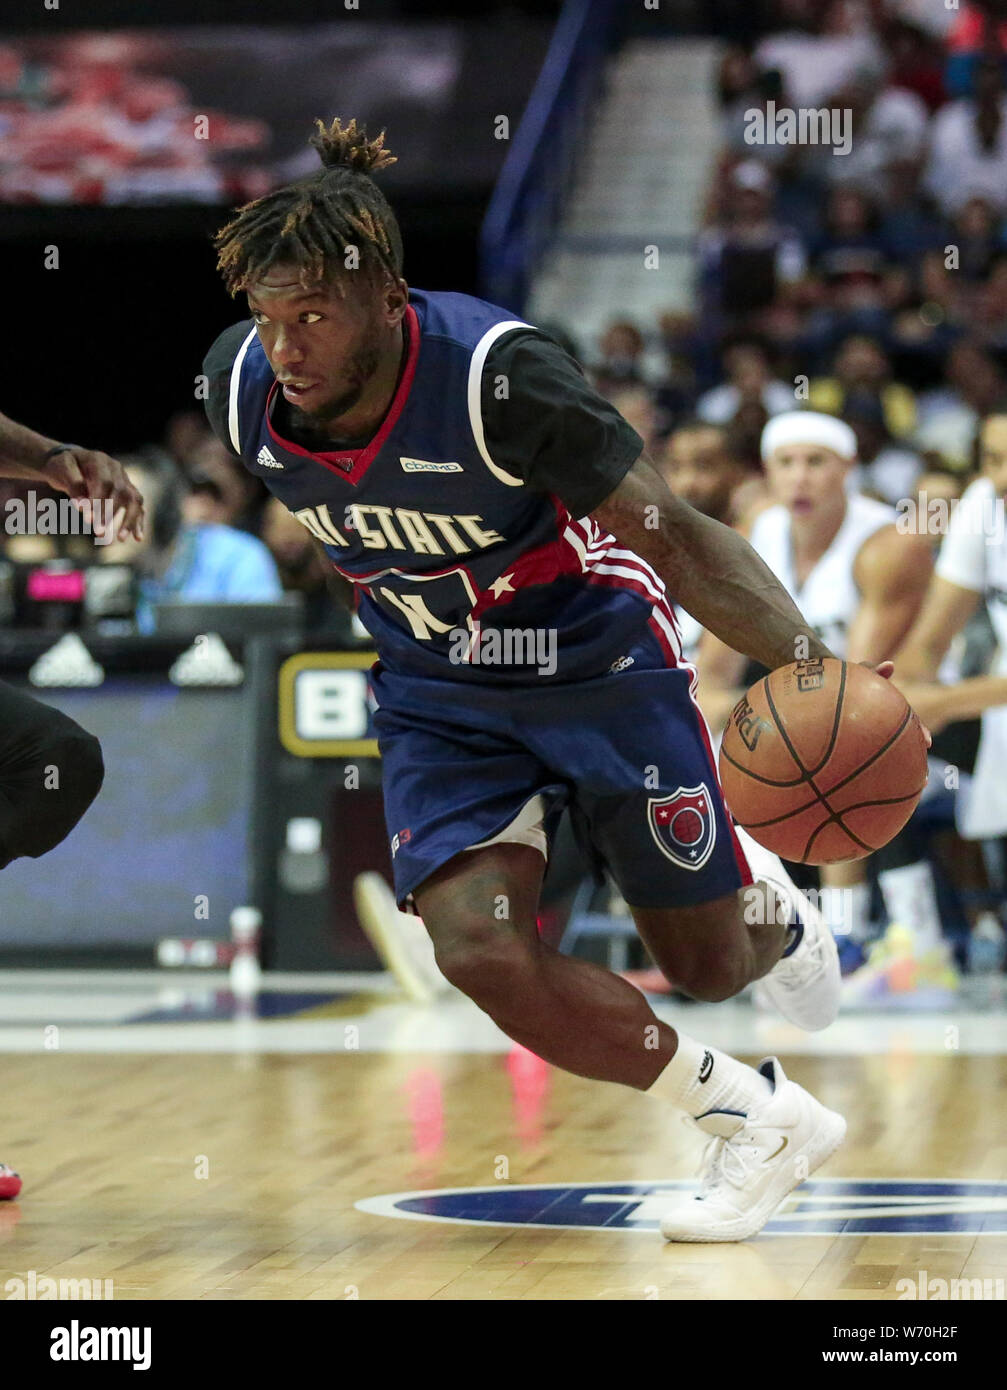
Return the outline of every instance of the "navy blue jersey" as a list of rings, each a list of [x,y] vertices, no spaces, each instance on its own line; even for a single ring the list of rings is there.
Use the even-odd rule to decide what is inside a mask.
[[[619,459],[608,461],[607,484],[598,490],[597,459],[568,457],[569,490],[508,441],[505,468],[488,447],[484,416],[487,393],[507,393],[511,383],[493,381],[491,354],[508,335],[539,336],[499,307],[463,294],[412,290],[404,324],[407,350],[397,389],[380,429],[364,447],[314,453],[282,435],[276,421],[278,385],[253,327],[234,352],[227,382],[227,442],[248,468],[321,541],[335,568],[356,587],[359,613],[388,671],[443,679],[519,683],[580,679],[603,674],[643,640],[660,665],[676,665],[681,652],[672,609],[652,568],[580,511],[589,499],[599,504],[637,457],[643,441],[623,423]]]

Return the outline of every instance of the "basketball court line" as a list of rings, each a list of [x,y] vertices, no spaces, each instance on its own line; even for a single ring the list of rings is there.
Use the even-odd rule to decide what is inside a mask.
[[[226,972],[138,973],[124,979],[113,972],[59,972],[51,981],[47,972],[0,972],[0,1052],[25,1053],[57,1049],[72,1052],[331,1052],[508,1054],[514,1044],[470,1001],[454,991],[427,1008],[400,1001],[387,977],[373,973],[268,976],[263,986],[264,1010],[283,993],[290,995],[292,1015],[262,1019],[251,1016],[255,1003],[235,1006]],[[765,1056],[862,1056],[865,1052],[941,1056],[999,1055],[1007,1051],[1007,1015],[999,1009],[1001,991],[964,990],[960,1007],[937,1013],[848,1013],[820,1034],[807,1034],[771,1015],[757,1013],[745,998],[715,1005],[691,1005],[664,999],[651,999],[656,1015],[731,1053]],[[58,1027],[58,1043],[43,1030]],[[136,1021],[153,1012],[159,1021]]]

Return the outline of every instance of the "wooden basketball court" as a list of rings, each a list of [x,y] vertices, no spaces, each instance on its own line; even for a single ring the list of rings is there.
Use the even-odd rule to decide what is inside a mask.
[[[647,1096],[562,1074],[495,1036],[464,999],[425,1010],[352,992],[286,1019],[202,1020],[198,1010],[171,1023],[67,1023],[52,1040],[15,998],[9,975],[0,986],[0,1049],[7,1051],[0,1157],[21,1171],[25,1187],[18,1201],[0,1204],[0,1288],[19,1278],[113,1281],[115,1299],[403,1299],[522,1300],[733,1299],[896,1299],[910,1279],[1004,1279],[1007,1263],[1007,1110],[995,1101],[1007,1088],[1001,1018],[980,1016],[841,1020],[834,1049],[818,1034],[802,1053],[797,1031],[754,1018],[748,1005],[691,1007],[685,1027],[714,1041],[748,1030],[757,1046],[738,1053],[756,1061],[774,1043],[787,1072],[850,1121],[848,1141],[815,1179],[882,1180],[869,1199],[833,1185],[804,1212],[875,1214],[874,1227],[919,1212],[918,1231],[802,1234],[799,1211],[786,1231],[737,1245],[665,1245],[655,1227],[660,1198],[646,1186],[693,1176],[703,1144],[670,1110]],[[415,1192],[442,1193],[480,1187],[478,1219],[437,1219],[435,1197],[422,1218],[359,1209],[356,1203]],[[950,1205],[925,1186],[936,1178],[1000,1186]],[[73,988],[54,999],[39,976],[37,1006],[72,1013]],[[535,1191],[568,1190],[548,1211],[535,1208]],[[563,1210],[593,1224],[576,1228],[553,1224]],[[605,1189],[640,1184],[629,1199]],[[948,1028],[959,1028],[958,1047],[947,1048]]]

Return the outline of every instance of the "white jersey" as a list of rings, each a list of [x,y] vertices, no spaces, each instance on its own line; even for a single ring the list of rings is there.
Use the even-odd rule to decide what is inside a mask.
[[[998,674],[1007,674],[1007,537],[1004,524],[1004,509],[997,496],[993,483],[987,478],[980,478],[970,485],[953,511],[936,566],[937,575],[963,588],[975,591],[984,597],[998,644],[998,652],[995,669]]]
[[[686,662],[694,664],[697,658],[700,641],[704,632],[702,625],[679,605],[675,603],[674,608],[675,621],[679,630],[683,658]]]
[[[983,477],[970,485],[952,515],[936,566],[937,576],[983,596],[999,647],[994,668],[996,674],[1007,675],[1007,541],[1004,524],[1004,509],[991,481]],[[990,708],[982,715],[982,732],[972,785],[963,805],[956,808],[960,833],[971,840],[1007,834],[1007,778],[1003,777],[1007,760],[1007,705]]]
[[[753,547],[781,582],[808,622],[831,650],[842,659],[846,657],[849,630],[861,598],[854,579],[854,563],[863,543],[877,531],[896,522],[895,508],[860,494],[847,497],[846,514],[837,534],[802,584],[798,584],[795,573],[791,531],[791,515],[785,506],[777,505],[762,511],[754,521],[750,540]]]

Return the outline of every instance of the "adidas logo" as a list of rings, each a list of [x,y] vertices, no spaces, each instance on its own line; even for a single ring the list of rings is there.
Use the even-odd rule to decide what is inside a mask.
[[[169,670],[169,680],[178,687],[225,687],[240,685],[245,677],[243,667],[233,659],[220,636],[214,632],[197,636],[192,646],[180,655]]]
[[[59,640],[33,664],[29,671],[29,678],[32,684],[39,687],[95,687],[101,685],[104,679],[104,669],[94,659],[78,635],[74,633],[68,633]]]
[[[434,472],[439,473],[464,471],[461,465],[456,462],[435,462],[400,456],[400,463],[403,470],[409,472]]]
[[[609,667],[609,673],[616,673],[626,669],[633,664],[635,659],[632,657],[627,656],[618,659]]]
[[[698,1078],[700,1084],[704,1084],[709,1078],[712,1073],[714,1061],[712,1054],[709,1050],[705,1050],[701,1063]]]
[[[256,457],[256,462],[261,466],[279,469],[283,469],[283,464],[277,460],[265,444],[260,449]]]

